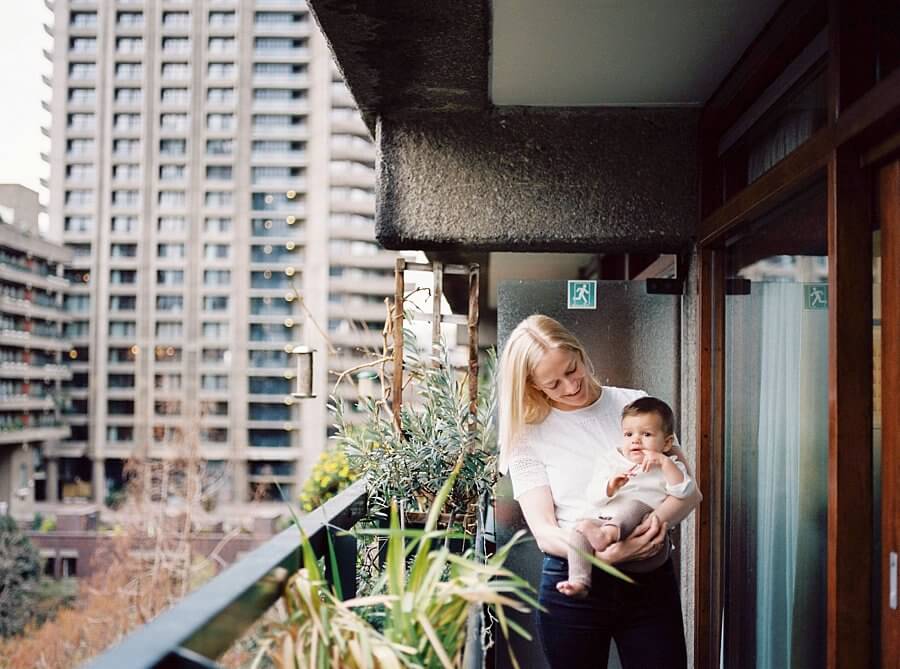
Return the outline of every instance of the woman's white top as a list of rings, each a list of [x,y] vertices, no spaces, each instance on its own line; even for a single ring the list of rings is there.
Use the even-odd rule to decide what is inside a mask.
[[[591,482],[586,490],[587,506],[584,517],[594,517],[601,515],[614,517],[624,509],[630,501],[635,500],[653,509],[660,505],[668,495],[683,499],[693,492],[695,485],[682,462],[674,455],[668,456],[682,474],[683,480],[676,484],[669,484],[660,467],[655,467],[646,472],[639,471],[631,478],[612,496],[607,496],[607,484],[611,478],[639,466],[627,458],[617,448],[614,458],[597,458],[596,465]]]
[[[588,504],[587,493],[595,471],[601,468],[621,468],[621,460],[628,462],[617,449],[621,442],[621,413],[625,406],[637,399],[647,395],[645,391],[604,386],[599,399],[584,408],[568,411],[552,409],[542,423],[526,425],[510,453],[509,470],[515,498],[536,487],[549,486],[555,507],[557,521],[560,527],[573,527],[578,520],[584,517]]]

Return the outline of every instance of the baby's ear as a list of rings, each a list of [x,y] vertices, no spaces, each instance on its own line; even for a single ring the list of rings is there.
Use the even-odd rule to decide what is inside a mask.
[[[664,444],[664,453],[670,452],[674,446],[675,438],[674,434],[671,434],[666,437]]]

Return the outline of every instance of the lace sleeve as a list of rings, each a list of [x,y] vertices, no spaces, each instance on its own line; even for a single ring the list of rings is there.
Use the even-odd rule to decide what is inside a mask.
[[[534,488],[542,486],[549,486],[549,481],[544,463],[539,458],[527,442],[520,442],[511,456],[509,463],[509,474],[512,482],[514,499],[518,499],[522,494]]]

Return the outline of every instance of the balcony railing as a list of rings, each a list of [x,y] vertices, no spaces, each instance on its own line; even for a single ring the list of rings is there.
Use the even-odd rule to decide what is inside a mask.
[[[91,669],[204,667],[210,669],[218,667],[214,660],[240,638],[253,622],[260,618],[281,595],[287,581],[301,566],[300,535],[298,528],[290,527],[259,547],[151,622],[143,626],[87,665]],[[317,555],[322,556],[327,549],[326,533],[336,528],[349,529],[365,514],[365,482],[359,481],[318,509],[300,519],[300,527],[309,538]],[[330,572],[330,561],[326,560],[326,577],[332,582],[339,579],[344,597],[356,596],[356,541],[353,537],[332,535],[338,564],[338,575]]]

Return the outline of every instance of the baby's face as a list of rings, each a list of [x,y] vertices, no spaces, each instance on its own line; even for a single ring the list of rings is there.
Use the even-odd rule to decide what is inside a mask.
[[[673,440],[673,435],[666,435],[662,426],[662,419],[657,413],[647,413],[624,417],[622,421],[622,443],[620,450],[630,460],[637,463],[641,462],[644,456],[643,451],[647,450],[662,453],[667,452],[671,447]]]

